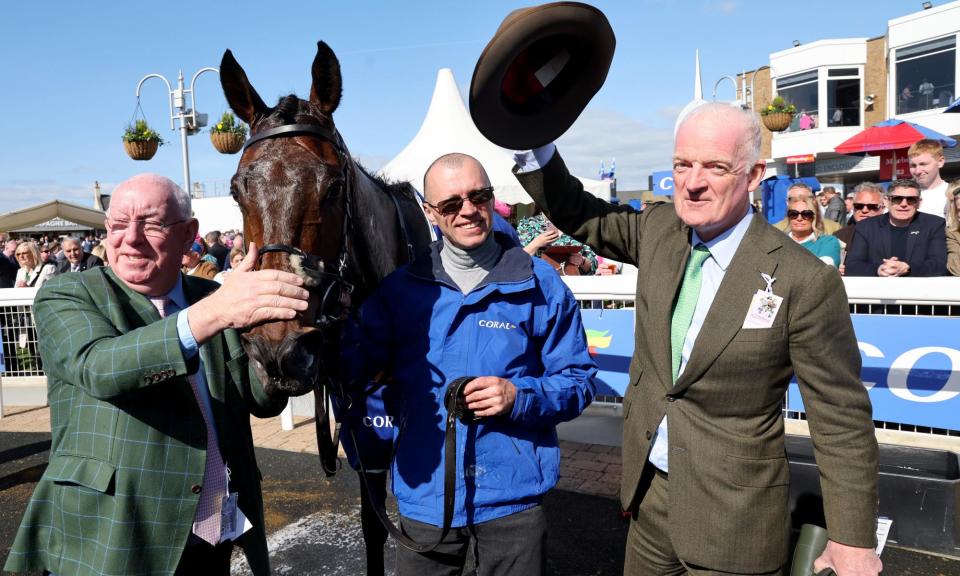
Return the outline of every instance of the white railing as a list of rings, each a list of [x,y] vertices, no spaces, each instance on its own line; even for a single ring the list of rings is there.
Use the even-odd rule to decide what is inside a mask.
[[[844,283],[852,311],[858,314],[915,315],[960,317],[960,278],[941,277],[937,278],[845,278]],[[0,289],[0,333],[3,337],[3,348],[7,371],[0,373],[0,418],[3,414],[2,379],[44,376],[37,348],[33,326],[32,304],[38,289],[32,288]],[[636,288],[636,275],[616,275],[612,276],[567,276],[564,280],[584,307],[602,307],[633,308]],[[289,405],[282,417],[283,429],[293,429],[292,409]],[[600,401],[619,402],[620,398],[604,398]],[[895,427],[900,427],[895,423],[889,423]]]

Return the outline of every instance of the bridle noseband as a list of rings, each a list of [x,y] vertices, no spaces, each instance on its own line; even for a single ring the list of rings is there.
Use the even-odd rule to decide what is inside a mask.
[[[339,324],[350,312],[350,304],[345,302],[354,291],[354,285],[346,280],[348,273],[348,242],[353,223],[352,202],[354,181],[350,169],[349,154],[338,131],[311,124],[291,124],[268,129],[251,136],[244,144],[244,150],[264,140],[281,137],[290,137],[300,135],[309,135],[317,137],[331,144],[334,148],[341,166],[345,211],[335,273],[328,272],[323,259],[293,246],[282,244],[267,244],[259,249],[259,265],[267,253],[285,253],[298,259],[304,274],[316,283],[313,287],[319,289],[321,296],[320,305],[315,318],[315,327],[324,330]]]

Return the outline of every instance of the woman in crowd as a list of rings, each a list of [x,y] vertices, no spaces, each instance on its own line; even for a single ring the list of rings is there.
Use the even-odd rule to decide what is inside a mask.
[[[814,199],[809,197],[802,197],[789,202],[787,214],[789,225],[788,235],[811,252],[820,259],[836,268],[840,262],[840,242],[835,236],[823,234],[823,222],[819,207]]]
[[[36,242],[28,241],[18,245],[15,256],[20,267],[15,280],[15,287],[40,287],[48,279],[56,274],[56,266],[51,263],[44,263]]]
[[[221,284],[223,283],[225,278],[235,267],[239,266],[245,255],[245,253],[242,246],[237,245],[232,248],[228,254],[229,267],[226,269],[218,273],[214,276],[214,280]]]
[[[569,254],[565,263],[577,266],[581,275],[593,274],[597,268],[597,261],[596,256],[590,248],[558,230],[537,208],[534,215],[520,220],[516,228],[525,251],[532,256],[540,256],[544,249],[554,246],[582,246],[580,253]]]
[[[948,201],[946,213],[946,233],[947,255],[947,269],[950,274],[954,276],[960,276],[960,180],[950,184],[948,191],[948,195],[952,198]]]

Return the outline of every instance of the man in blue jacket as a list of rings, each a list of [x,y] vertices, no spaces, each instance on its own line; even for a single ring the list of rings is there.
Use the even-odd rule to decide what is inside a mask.
[[[557,483],[559,467],[559,449],[555,424],[577,417],[593,398],[596,365],[590,358],[576,300],[554,270],[492,231],[493,191],[486,173],[477,160],[464,154],[447,154],[433,162],[424,176],[425,211],[444,236],[413,262],[389,275],[361,309],[359,324],[348,329],[344,347],[349,380],[364,384],[383,371],[400,398],[386,409],[397,418],[395,455],[391,470],[404,532],[422,544],[437,541],[443,524],[445,391],[450,382],[464,376],[476,377],[464,388],[467,407],[480,418],[472,425],[457,421],[456,490],[452,529],[434,552],[420,554],[398,546],[396,571],[401,575],[459,574],[465,562],[469,540],[474,539],[480,574],[543,574],[545,570],[546,520],[540,505],[544,494]]]

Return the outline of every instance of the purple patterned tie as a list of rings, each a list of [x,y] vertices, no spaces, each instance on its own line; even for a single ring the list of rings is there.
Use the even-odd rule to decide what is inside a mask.
[[[208,543],[215,545],[219,542],[221,534],[221,509],[223,500],[227,494],[226,467],[221,456],[212,423],[199,394],[196,375],[189,375],[188,379],[202,414],[207,432],[207,448],[202,490],[192,528],[193,533]],[[179,310],[176,303],[167,298],[150,298],[162,318]]]

